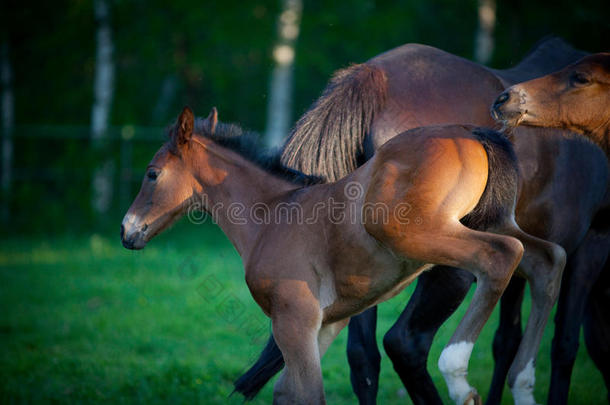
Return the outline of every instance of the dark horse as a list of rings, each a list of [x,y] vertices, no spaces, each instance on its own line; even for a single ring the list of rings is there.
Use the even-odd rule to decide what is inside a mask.
[[[610,53],[601,53],[587,56],[557,72],[510,87],[496,99],[492,107],[492,116],[507,126],[525,125],[537,127],[552,127],[565,128],[582,134],[600,147],[610,160]],[[607,269],[589,302],[586,312],[582,306],[574,316],[584,320],[585,339],[589,350],[598,368],[603,371],[606,385],[610,385],[610,324],[608,320],[607,301],[608,277],[610,273]],[[598,239],[610,239],[610,210],[598,213],[595,224]],[[599,250],[590,252],[599,262],[595,270],[599,273],[590,273],[593,281],[604,268],[608,269],[608,249],[601,246]]]
[[[466,269],[477,277],[477,287],[470,305],[438,362],[457,404],[479,403],[478,393],[467,383],[466,374],[472,347],[523,256],[523,262],[544,261],[546,252],[562,254],[562,248],[523,233],[514,221],[519,172],[511,144],[501,133],[462,125],[426,127],[411,130],[388,141],[367,163],[337,182],[306,187],[274,160],[262,160],[243,146],[244,137],[236,126],[218,123],[215,108],[206,120],[197,120],[187,106],[169,131],[171,139],[157,152],[149,164],[139,192],[121,224],[121,240],[126,249],[139,249],[192,208],[210,212],[243,258],[246,282],[255,301],[272,321],[273,334],[287,364],[275,387],[274,404],[325,404],[320,358],[350,317],[397,294],[433,263]],[[532,317],[545,316],[546,300],[533,302]],[[559,280],[547,279],[545,284],[550,297],[558,292]],[[530,347],[525,358],[535,356],[538,347]],[[532,280],[532,290],[538,290],[537,282]]]
[[[371,157],[380,145],[405,129],[432,124],[463,122],[489,126],[494,125],[489,113],[489,105],[508,85],[548,73],[575,61],[584,55],[557,38],[541,42],[519,65],[507,70],[492,70],[431,47],[409,44],[382,54],[365,63],[339,71],[313,106],[298,122],[284,149],[283,160],[289,166],[333,181],[340,178]],[[552,380],[549,399],[552,404],[566,403],[571,371],[578,346],[580,325],[587,297],[606,255],[610,240],[597,232],[594,217],[607,204],[604,200],[608,179],[607,160],[598,147],[577,136],[557,130],[524,128],[514,130],[514,144],[522,174],[516,220],[525,231],[563,246],[569,257],[562,284],[552,352]],[[396,323],[384,337],[384,346],[414,403],[429,404],[442,403],[426,369],[427,354],[436,331],[461,303],[473,280],[468,274],[434,269],[420,276],[414,295]],[[376,311],[372,309],[350,320],[348,348],[352,385],[361,403],[374,403],[377,391],[380,357],[375,339]],[[508,370],[522,337],[520,310],[525,282],[515,277],[502,298],[499,328],[494,339],[493,351],[496,362],[488,403],[499,403]],[[257,363],[236,382],[236,389],[250,399],[283,364],[272,338]],[[508,377],[510,387],[515,388],[517,373],[512,370]],[[438,303],[433,307],[425,305],[430,300]]]

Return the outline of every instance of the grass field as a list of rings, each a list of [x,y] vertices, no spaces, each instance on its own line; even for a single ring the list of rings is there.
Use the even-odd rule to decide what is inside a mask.
[[[230,397],[232,382],[256,357],[267,337],[269,322],[251,298],[244,282],[240,258],[219,229],[210,224],[198,225],[181,223],[152,241],[144,251],[134,252],[123,249],[117,235],[65,236],[3,239],[0,248],[0,403],[80,402],[85,403],[182,403],[239,404],[242,398],[236,395]],[[350,384],[345,349],[347,333],[344,329],[322,361],[326,394],[330,404],[356,403]],[[570,404],[606,404],[606,391],[600,375],[581,344],[572,382]],[[492,371],[491,341],[497,319],[497,310],[475,346],[470,365],[470,381],[484,394],[487,390]],[[386,355],[382,352],[382,372],[378,399],[380,404],[411,404]],[[445,324],[436,338],[429,361],[429,368],[444,398],[448,402],[445,386],[435,365],[441,350],[465,309],[463,304],[458,313]],[[538,364],[536,396],[539,402],[545,400],[549,380],[551,323],[546,331]],[[412,285],[403,293],[380,307],[379,341],[403,308],[412,290]],[[272,391],[270,383],[254,403],[271,403]],[[505,390],[504,403],[511,404],[511,395]]]

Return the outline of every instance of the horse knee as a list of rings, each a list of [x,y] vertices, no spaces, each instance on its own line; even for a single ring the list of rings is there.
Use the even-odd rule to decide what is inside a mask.
[[[390,329],[383,338],[384,349],[394,364],[399,362],[402,367],[408,369],[415,369],[426,368],[427,361],[427,357],[431,343],[427,336],[410,334],[409,331]]]
[[[558,245],[553,243],[550,250],[549,254],[551,258],[551,261],[553,268],[558,269],[562,275],[567,259],[567,253],[562,247]]]
[[[401,331],[390,329],[384,336],[383,341],[383,345],[386,352],[390,358],[393,358],[401,355],[403,351],[402,349],[403,343],[404,335]]]
[[[550,244],[550,246],[547,250],[547,261],[546,268],[539,276],[532,278],[533,293],[550,305],[554,305],[558,297],[561,284],[563,270],[565,266],[567,256],[564,249],[558,245],[554,244]]]
[[[523,245],[518,239],[511,237],[502,237],[493,242],[493,250],[484,262],[484,266],[488,266],[487,271],[482,277],[481,281],[486,282],[488,290],[493,294],[499,296],[502,294],[511,278],[516,267],[522,258],[524,251]]]
[[[521,241],[513,237],[504,237],[498,241],[499,245],[499,251],[502,256],[505,257],[508,263],[506,263],[507,267],[508,267],[514,270],[521,260],[523,256],[524,252],[524,247]]]

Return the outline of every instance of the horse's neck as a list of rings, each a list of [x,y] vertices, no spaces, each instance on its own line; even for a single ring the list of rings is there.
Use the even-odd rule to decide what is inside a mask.
[[[532,51],[520,62],[515,66],[511,68],[499,70],[492,69],[505,85],[512,85],[516,83],[522,82],[554,72],[584,57],[587,53],[576,49],[559,38],[552,38],[540,44],[537,48]]]
[[[282,194],[296,188],[294,184],[275,176],[233,151],[210,142],[204,146],[207,150],[206,157],[207,167],[200,167],[200,171],[209,171],[209,167],[222,174],[218,183],[214,184],[202,184],[203,188],[202,200],[205,207],[212,215],[216,223],[220,226],[242,256],[251,250],[261,229],[269,224],[256,218],[257,210],[264,211]],[[206,173],[199,173],[199,178],[205,178]]]
[[[601,128],[597,131],[593,133],[585,133],[586,138],[587,137],[601,149],[605,153],[608,163],[608,169],[610,174],[610,126],[606,126]],[[603,201],[602,206],[604,210],[610,210],[610,177],[608,177],[608,183],[606,188],[606,192]]]

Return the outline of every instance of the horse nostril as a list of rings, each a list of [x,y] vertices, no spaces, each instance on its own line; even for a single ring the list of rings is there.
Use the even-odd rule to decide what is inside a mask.
[[[120,233],[121,240],[123,240],[125,231],[124,227],[125,226],[121,224]]]
[[[148,224],[145,224],[142,229],[142,232],[146,232],[146,231],[148,228]]]

